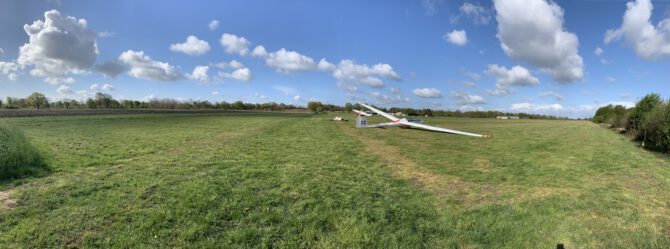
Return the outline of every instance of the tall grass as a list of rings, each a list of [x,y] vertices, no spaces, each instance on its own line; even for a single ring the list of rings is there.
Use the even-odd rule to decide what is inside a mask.
[[[44,173],[47,168],[43,159],[36,148],[30,144],[23,134],[18,130],[6,127],[0,127],[0,181],[19,178],[21,177],[37,175]]]

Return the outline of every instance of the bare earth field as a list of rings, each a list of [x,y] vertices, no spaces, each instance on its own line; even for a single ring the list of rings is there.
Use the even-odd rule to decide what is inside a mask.
[[[455,118],[425,118],[424,123],[471,132],[493,134],[492,140],[407,129],[355,129],[353,122],[333,122],[325,115],[266,113],[190,113],[186,114],[150,114],[0,118],[0,125],[19,129],[42,154],[51,170],[48,175],[0,182],[0,248],[58,247],[124,247],[333,248],[554,248],[560,243],[567,248],[670,248],[670,161],[667,156],[645,151],[623,137],[585,121],[504,120]]]

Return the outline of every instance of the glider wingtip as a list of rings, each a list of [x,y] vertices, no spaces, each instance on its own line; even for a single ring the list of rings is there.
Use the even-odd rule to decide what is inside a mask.
[[[492,134],[484,134],[483,133],[482,138],[492,138]]]

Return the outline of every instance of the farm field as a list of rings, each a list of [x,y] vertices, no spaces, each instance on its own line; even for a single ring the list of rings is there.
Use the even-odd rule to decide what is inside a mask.
[[[209,113],[205,114],[153,114],[12,118],[0,118],[0,125],[20,129],[44,157],[52,172],[44,176],[1,182],[0,189],[5,202],[11,200],[15,205],[0,205],[0,248],[60,247],[117,247],[340,248],[555,248],[559,243],[568,248],[670,248],[670,162],[669,157],[641,149],[624,137],[586,121],[511,120],[453,118],[425,118],[423,122],[464,131],[493,134],[492,140],[407,129],[355,129],[352,114],[347,122],[335,122],[327,115],[267,113]],[[374,116],[372,123],[383,120]]]

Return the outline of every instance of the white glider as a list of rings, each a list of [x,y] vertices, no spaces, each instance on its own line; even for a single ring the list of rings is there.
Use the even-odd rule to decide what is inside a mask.
[[[491,134],[483,134],[485,135],[454,130],[438,127],[417,123],[411,122],[404,118],[400,119],[394,116],[370,106],[363,103],[359,103],[359,104],[384,117],[392,121],[392,122],[383,123],[379,124],[365,126],[365,128],[381,128],[392,127],[413,128],[417,128],[431,131],[442,132],[461,135],[486,138],[491,138]],[[358,113],[361,111],[356,111],[357,115],[362,115]],[[369,115],[364,116],[370,116]]]

